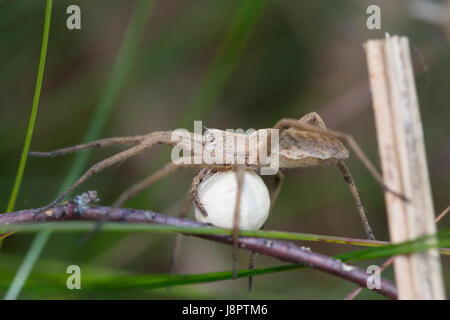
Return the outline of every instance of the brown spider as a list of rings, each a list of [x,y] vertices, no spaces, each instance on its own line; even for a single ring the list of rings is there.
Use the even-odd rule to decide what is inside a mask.
[[[327,130],[326,126],[318,114],[314,112],[307,114],[300,119],[280,119],[272,129],[263,129],[257,130],[270,134],[274,129],[279,131],[279,168],[283,169],[336,164],[340,170],[351,191],[368,238],[375,239],[369,224],[353,179],[343,160],[349,157],[349,153],[340,140],[344,142],[351,148],[373,176],[384,189],[391,192],[404,199],[402,195],[389,189],[384,183],[382,177],[351,136],[345,133]],[[195,145],[205,146],[206,142],[204,136],[189,132],[187,139],[173,139],[173,131],[157,131],[145,135],[102,139],[83,144],[47,152],[30,152],[30,156],[47,157],[53,157],[76,152],[89,148],[122,145],[134,145],[129,148],[105,159],[95,164],[90,168],[70,187],[54,201],[41,209],[43,211],[53,207],[89,178],[100,171],[117,163],[140,154],[148,150],[156,144],[165,144],[175,146],[182,146],[183,151],[196,152]],[[124,191],[113,204],[112,207],[120,207],[128,200],[153,183],[172,173],[177,169],[183,167],[196,167],[202,169],[193,180],[192,188],[190,193],[195,204],[203,214],[208,215],[199,199],[197,190],[202,179],[214,170],[231,170],[235,171],[237,182],[237,195],[234,213],[233,230],[233,276],[237,276],[237,252],[238,226],[240,207],[240,202],[244,173],[245,169],[258,170],[264,166],[263,159],[258,158],[256,163],[249,164],[249,149],[247,141],[246,149],[241,150],[245,160],[244,164],[213,164],[205,159],[200,163],[168,163],[161,169]],[[283,174],[278,170],[275,176],[275,183],[271,193],[271,207],[277,198],[283,179]],[[237,138],[242,138],[241,134],[213,129],[217,132],[221,132],[225,135],[233,134]],[[189,206],[184,205],[183,212],[187,212]],[[228,150],[214,150],[226,154]],[[236,156],[236,151],[232,150],[232,156]]]

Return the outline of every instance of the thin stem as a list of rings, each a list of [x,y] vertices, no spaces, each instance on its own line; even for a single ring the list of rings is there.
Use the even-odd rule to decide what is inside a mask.
[[[345,300],[351,300],[355,298],[362,290],[362,289],[361,285],[350,292],[344,299]],[[389,259],[384,262],[380,268],[380,273],[382,272],[390,266],[394,261],[394,257],[390,257]],[[438,223],[450,210],[450,206],[449,206],[442,212],[441,212],[435,220],[435,223]]]
[[[42,85],[46,59],[50,26],[53,0],[47,0],[46,5],[42,43],[41,48],[41,52],[35,91],[30,119],[24,146],[22,153],[20,162],[13,189],[8,203],[7,212],[13,211],[21,184],[25,168],[34,128],[37,115],[39,101]],[[26,263],[26,260],[21,266],[5,296],[6,300],[16,299],[29,272],[26,268],[32,268],[33,264]],[[35,246],[40,245],[41,241],[36,241]],[[28,258],[32,259],[34,258],[31,254]],[[0,245],[4,241],[0,238]]]
[[[83,220],[98,221],[102,219],[109,213],[108,220],[125,223],[145,223],[165,225],[188,228],[193,227],[200,227],[208,229],[205,225],[185,218],[180,218],[169,215],[140,210],[119,208],[110,213],[110,207],[91,207],[86,203],[76,200],[61,206],[55,207],[44,212],[35,214],[33,210],[24,210],[13,214],[9,213],[0,220],[1,224],[9,222],[8,218],[14,219],[18,222],[35,222],[71,220]],[[238,246],[243,249],[252,251],[275,258],[279,260],[308,266],[356,283],[365,286],[370,275],[360,268],[349,266],[341,261],[312,251],[306,248],[301,248],[289,242],[250,237],[240,237],[238,241]],[[192,234],[194,236],[223,243],[229,245],[233,245],[233,239],[228,229],[230,235],[216,234]],[[375,290],[388,297],[396,299],[396,288],[389,280],[381,279],[381,288]]]
[[[51,232],[50,230],[45,230],[37,234],[35,239],[32,243],[29,249],[29,254],[27,254],[25,258],[15,276],[3,300],[16,300],[21,291],[23,286],[35,263],[43,249],[47,241],[50,236]]]
[[[57,224],[49,226],[33,223],[35,220],[28,215],[32,213],[36,214],[41,208],[12,212],[0,216],[0,225],[4,225],[4,230],[15,230],[0,234],[0,238],[5,238],[17,232],[37,232],[45,229],[49,229],[53,232],[83,232],[92,231],[95,225],[90,222],[66,222],[62,221]],[[343,237],[339,237],[323,235],[281,231],[273,230],[239,230],[240,236],[285,240],[295,240],[313,242],[318,242],[367,247],[381,247],[392,244],[390,242]],[[186,227],[162,225],[157,225],[133,223],[122,224],[110,223],[105,223],[101,229],[108,232],[147,232],[170,233],[198,234],[207,235],[211,234],[230,235],[231,231],[227,229],[212,227],[205,228],[201,227]],[[441,248],[440,253],[444,255],[450,255],[450,248]],[[20,225],[18,223],[26,223]]]
[[[214,56],[208,67],[206,72],[194,93],[190,102],[183,113],[178,120],[178,126],[184,127],[192,121],[198,119],[204,119],[212,108],[220,95],[233,72],[245,48],[269,2],[270,1],[264,0],[255,1],[253,0],[240,1],[235,15],[224,37],[216,51]]]
[[[131,20],[108,82],[100,100],[99,106],[98,106],[85,135],[84,141],[88,141],[97,139],[103,129],[119,93],[133,64],[141,38],[148,20],[151,10],[154,6],[155,0],[140,0],[135,4]],[[17,273],[12,283],[16,288],[10,287],[9,291],[15,292],[16,296],[10,298],[15,299],[19,295],[28,275],[35,263],[49,238],[51,232],[44,234],[38,234],[27,252],[19,271],[23,271],[24,275]],[[87,162],[90,151],[78,154],[73,161],[66,177],[59,189],[57,194],[59,195],[71,185],[81,173]],[[27,154],[28,150],[23,154]],[[27,264],[30,266],[23,266]]]
[[[41,49],[40,60],[38,69],[38,73],[35,90],[31,114],[24,146],[21,156],[20,162],[12,192],[7,207],[7,213],[13,210],[16,202],[17,196],[19,192],[25,168],[27,160],[28,153],[30,146],[38,109],[39,100],[41,91],[46,58],[49,34],[51,17],[52,4],[53,0],[47,0],[45,13],[43,35]]]

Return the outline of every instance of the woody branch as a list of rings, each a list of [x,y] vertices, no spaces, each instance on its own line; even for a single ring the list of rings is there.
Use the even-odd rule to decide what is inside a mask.
[[[79,201],[75,200],[42,212],[38,208],[0,214],[0,226],[13,224],[36,223],[59,221],[103,221],[106,217],[109,222],[134,223],[146,223],[180,227],[208,227],[207,225],[189,219],[148,211],[124,208],[111,209],[110,207],[86,205],[85,201]],[[237,244],[240,248],[252,251],[284,261],[304,265],[339,277],[358,284],[366,287],[370,274],[359,268],[347,265],[338,260],[297,246],[289,242],[249,237],[240,237]],[[397,299],[397,293],[395,285],[386,279],[380,279],[380,289],[373,289],[390,298]],[[232,246],[232,237],[224,235],[192,235],[194,236],[226,244]]]

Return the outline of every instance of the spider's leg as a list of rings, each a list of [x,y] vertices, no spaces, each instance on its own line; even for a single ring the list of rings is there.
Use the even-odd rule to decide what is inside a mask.
[[[245,169],[245,165],[238,165],[232,168],[236,175],[237,187],[236,201],[234,211],[233,222],[232,235],[233,241],[232,250],[233,268],[232,266],[233,274],[233,278],[237,278],[237,265],[238,243],[238,232],[240,212],[241,193],[242,193],[243,184]],[[191,193],[195,204],[205,217],[207,216],[207,212],[201,202],[198,195],[198,187],[204,178],[213,173],[217,171],[225,171],[230,170],[230,168],[221,166],[215,168],[213,167],[206,167],[199,171],[198,175],[193,179]]]
[[[272,209],[281,189],[282,184],[284,180],[284,175],[280,168],[274,177],[275,181],[270,193],[270,210]]]
[[[151,147],[162,140],[158,137],[150,137],[145,140],[138,145],[125,150],[112,156],[105,159],[97,163],[90,168],[74,183],[54,201],[44,207],[40,208],[37,214],[51,208],[60,202],[75,189],[92,176],[106,168],[111,166],[121,161],[126,160],[137,155],[142,153],[151,148]]]
[[[362,291],[363,287],[359,286],[358,286],[343,299],[347,300],[351,300],[353,299]],[[381,273],[382,272],[390,266],[393,262],[393,257],[391,257],[383,263],[380,268]],[[435,219],[434,222],[437,223],[450,211],[450,206],[448,206],[445,210],[440,213]]]
[[[183,239],[183,235],[178,233],[179,234],[176,234],[174,242],[171,256],[169,266],[169,273],[174,273],[176,266],[176,262],[178,259],[180,251],[182,239]],[[186,217],[192,204],[192,196],[190,190],[186,195],[179,212],[178,216],[183,218]]]
[[[354,152],[354,153],[384,190],[391,193],[405,201],[409,201],[404,195],[398,192],[391,189],[385,184],[381,175],[376,168],[369,159],[364,153],[354,138],[350,135],[342,132],[329,130],[322,128],[316,127],[310,124],[301,122],[296,119],[290,119],[286,118],[280,120],[275,124],[274,129],[282,129],[292,127],[301,130],[316,132],[335,137],[344,141]]]
[[[206,167],[202,169],[198,172],[198,173],[194,178],[192,182],[192,186],[190,192],[192,196],[192,198],[196,206],[205,217],[207,217],[207,213],[206,210],[201,202],[199,198],[198,192],[198,188],[203,179],[215,171],[213,169]]]
[[[214,165],[205,165],[198,173],[194,178],[192,182],[192,186],[190,192],[195,205],[206,218],[208,216],[207,212],[200,200],[198,193],[198,189],[200,184],[204,179],[208,178],[213,174],[219,171],[228,171],[231,169],[230,166]]]
[[[354,199],[355,203],[363,224],[367,237],[371,240],[375,240],[374,234],[370,226],[363,206],[358,192],[356,186],[348,168],[345,164],[341,159],[337,164],[337,165],[341,172],[345,180],[348,185]]]
[[[325,123],[321,117],[315,112],[310,112],[299,119],[299,122],[304,123],[310,124],[316,127],[324,129],[327,129]]]
[[[91,148],[98,148],[119,145],[134,145],[142,142],[148,136],[144,135],[142,136],[133,136],[125,137],[109,138],[92,141],[88,143],[76,145],[47,152],[34,152],[32,151],[28,153],[29,156],[38,157],[55,157],[63,155],[77,152],[83,150]]]
[[[169,162],[164,167],[137,183],[125,190],[111,206],[104,216],[95,224],[94,230],[90,232],[82,238],[81,243],[85,243],[93,237],[100,231],[103,224],[105,222],[108,220],[114,210],[122,206],[127,201],[135,196],[141,192],[146,188],[152,184],[156,182],[169,175],[182,166]]]
[[[238,264],[237,266],[238,256],[238,243],[239,229],[240,209],[242,193],[244,180],[245,169],[243,165],[238,165],[233,168],[235,172],[237,184],[236,202],[235,203],[233,223],[233,231],[232,236],[233,240],[232,249],[232,256],[233,262],[232,266],[233,278],[237,278]]]
[[[126,202],[141,192],[152,184],[160,180],[176,171],[177,169],[182,167],[183,165],[172,163],[174,162],[170,162],[156,172],[150,175],[141,181],[133,185],[124,191],[112,205],[113,208],[117,208],[122,206]]]
[[[257,253],[258,252],[252,251],[251,252],[249,263],[249,270],[251,270],[255,268]],[[253,276],[249,276],[248,279],[248,292],[252,292],[253,290]]]
[[[281,189],[282,183],[284,179],[284,174],[280,171],[282,170],[278,170],[278,171],[274,177],[275,181],[273,186],[270,192],[270,210],[273,210],[272,209]],[[249,264],[249,270],[254,269],[256,263],[257,253],[253,251],[251,253]],[[253,287],[253,277],[249,275],[248,280],[248,291],[252,293]],[[263,227],[260,229],[264,229],[264,225]]]
[[[375,240],[375,238],[366,216],[364,207],[363,206],[355,184],[349,170],[343,161],[339,159],[337,165],[343,175],[344,179],[347,183],[354,199],[356,204],[357,209],[360,215],[367,237],[372,240]],[[316,112],[311,112],[304,116],[299,120],[294,120],[298,125],[291,126],[298,128],[304,125],[310,126],[313,128],[320,130],[324,130],[328,133],[333,131],[328,131],[324,122],[320,116]],[[357,153],[353,147],[356,154],[362,154],[364,159],[366,159],[370,166],[374,170],[369,169],[370,172],[375,171],[381,180],[383,187],[384,183],[381,177],[375,168],[364,154],[359,147],[355,142],[357,149],[361,152]],[[346,134],[339,133],[338,139],[342,135],[349,136],[354,142],[354,139],[350,136]],[[279,123],[275,127],[284,127]],[[335,136],[334,134],[331,135]]]

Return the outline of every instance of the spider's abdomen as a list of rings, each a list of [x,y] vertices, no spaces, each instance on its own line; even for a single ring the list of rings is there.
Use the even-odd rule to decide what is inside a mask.
[[[280,167],[290,168],[297,167],[306,167],[323,165],[333,163],[348,158],[349,152],[339,140],[331,136],[329,136],[319,133],[307,131],[298,131],[290,129],[280,132]]]

